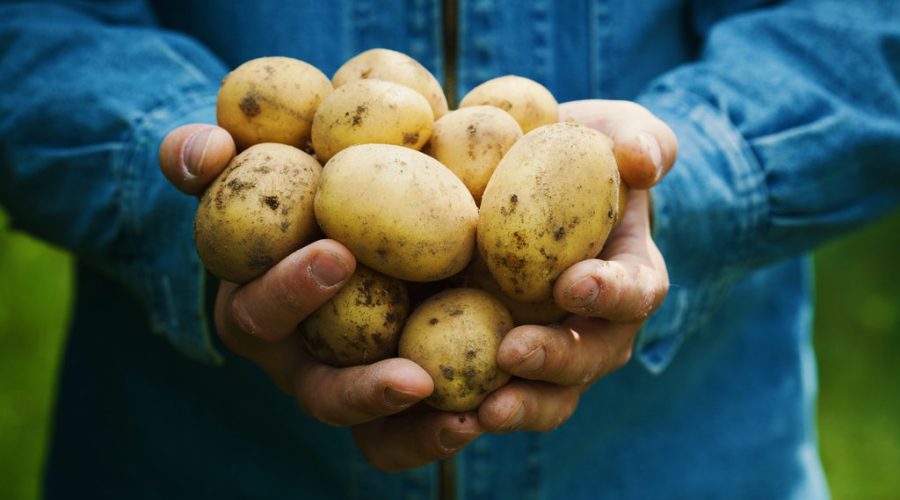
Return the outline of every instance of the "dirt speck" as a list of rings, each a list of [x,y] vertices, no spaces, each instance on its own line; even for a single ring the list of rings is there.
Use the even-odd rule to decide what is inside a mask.
[[[414,133],[403,133],[403,144],[409,145],[416,144],[419,139],[419,133],[418,132]]]
[[[257,100],[257,96],[253,93],[249,93],[239,102],[239,107],[244,115],[250,118],[257,116],[261,113],[261,108]]]
[[[262,196],[261,201],[272,210],[277,210],[280,204],[278,197],[279,196],[272,195],[268,196]]]

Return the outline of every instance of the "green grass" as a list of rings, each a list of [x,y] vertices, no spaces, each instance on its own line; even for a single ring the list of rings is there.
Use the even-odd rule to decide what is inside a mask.
[[[896,473],[900,465],[900,261],[900,211],[887,219],[856,234],[829,244],[817,252],[817,292],[816,347],[818,352],[821,394],[819,404],[820,439],[824,464],[829,474],[834,499],[895,498],[900,488],[900,478]]]
[[[71,303],[72,267],[70,258],[63,252],[18,233],[9,232],[4,214],[0,213],[0,318],[0,496],[7,499],[33,499],[38,497],[42,463],[48,436],[57,368]]]
[[[817,253],[817,307],[816,336],[821,384],[819,415],[822,455],[835,499],[892,498],[900,488],[900,477],[895,473],[900,463],[900,348],[900,218],[900,212],[860,232],[827,245]],[[10,230],[0,212],[0,333],[0,495],[5,499],[37,499],[59,356],[71,302],[72,262],[65,253]]]

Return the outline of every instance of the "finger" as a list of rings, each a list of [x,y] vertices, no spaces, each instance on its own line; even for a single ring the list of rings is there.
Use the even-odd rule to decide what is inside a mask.
[[[554,298],[557,304],[572,313],[592,317],[600,317],[617,322],[630,322],[642,320],[659,307],[667,294],[669,285],[668,276],[664,262],[650,235],[648,211],[649,203],[646,191],[632,190],[622,222],[609,239],[598,259],[589,259],[575,264],[561,274],[554,286]]]
[[[628,186],[638,189],[647,189],[657,183],[674,164],[678,149],[677,139],[672,129],[645,108],[636,103],[628,101],[604,100],[595,99],[568,102],[560,105],[560,121],[574,121],[596,129],[607,135],[613,140],[616,159],[622,177]]]
[[[476,412],[453,414],[427,409],[420,411],[416,409],[355,427],[351,430],[358,447],[365,458],[372,466],[383,471],[391,472],[425,465],[440,459],[448,458],[465,447],[481,434],[481,430]]]
[[[296,251],[281,261],[260,277],[234,290],[224,301],[223,317],[227,326],[269,341],[278,341],[293,333],[299,323],[334,295],[355,270],[355,260],[352,254],[342,245],[333,240],[319,240]]]
[[[203,192],[207,186],[227,165],[236,153],[235,143],[229,133],[220,127],[204,124],[190,124],[172,130],[162,141],[159,152],[160,167],[167,179],[180,190],[188,194],[198,194]]]
[[[622,367],[630,360],[633,341],[641,323],[617,323],[604,320],[572,316],[560,325],[547,326],[525,325],[513,329],[505,336],[498,351],[497,362],[501,369],[520,378],[547,382],[564,386],[584,386]]]
[[[542,432],[554,430],[571,417],[577,406],[581,391],[580,386],[562,386],[541,382],[517,380],[492,393],[481,405],[478,410],[479,420],[485,432],[502,433],[523,430]]]
[[[335,426],[353,425],[402,411],[430,395],[433,390],[433,382],[429,374],[412,361],[399,358],[387,359],[374,364],[342,368],[335,368],[315,360],[306,350],[300,335],[292,335],[278,341],[264,340],[234,328],[218,328],[218,333],[226,347],[260,367],[273,381],[282,392],[293,397],[302,409],[321,422]],[[224,284],[225,293],[229,293],[226,287],[234,284]]]
[[[433,382],[429,374],[414,362],[401,358],[391,358],[369,365],[363,365],[344,368],[336,368],[314,361],[305,351],[300,355],[309,359],[299,363],[293,377],[294,395],[302,409],[321,422],[335,426],[346,426],[364,423],[379,417],[399,412],[429,396],[433,390]]]

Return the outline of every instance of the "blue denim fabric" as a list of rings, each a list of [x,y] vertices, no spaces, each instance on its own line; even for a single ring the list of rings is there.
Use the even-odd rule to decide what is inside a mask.
[[[668,263],[673,287],[665,303],[641,331],[632,362],[585,393],[573,418],[553,433],[520,433],[480,438],[457,458],[457,486],[462,498],[819,498],[828,496],[817,454],[814,418],[816,379],[810,340],[811,312],[808,249],[890,211],[900,197],[900,3],[893,1],[602,0],[552,1],[473,0],[459,2],[458,95],[490,77],[512,72],[542,81],[561,100],[594,97],[636,99],[672,126],[681,141],[678,165],[654,191],[655,235]],[[178,124],[213,120],[215,92],[226,69],[263,54],[299,57],[331,74],[346,58],[373,46],[407,51],[443,79],[441,7],[439,0],[294,2],[84,0],[0,4],[0,200],[17,227],[73,251],[78,258],[78,297],[62,374],[53,445],[47,473],[47,497],[182,498],[434,498],[438,479],[435,466],[389,475],[367,467],[345,429],[328,428],[307,417],[254,367],[224,350],[209,332],[204,275],[190,239],[194,200],[175,191],[159,174],[156,156],[160,139]]]

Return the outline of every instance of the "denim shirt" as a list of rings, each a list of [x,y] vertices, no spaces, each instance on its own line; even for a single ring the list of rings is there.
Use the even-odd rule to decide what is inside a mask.
[[[811,318],[809,249],[890,211],[900,198],[900,1],[571,0],[567,1],[459,0],[456,95],[494,76],[515,73],[544,83],[560,101],[593,97],[637,100],[670,125],[680,140],[676,168],[653,190],[656,240],[666,258],[672,285],[664,305],[643,325],[630,364],[585,392],[573,417],[554,432],[482,436],[456,457],[454,482],[460,498],[820,498],[828,495],[817,452],[814,418],[816,378],[810,339]],[[190,238],[195,200],[179,193],[160,175],[156,151],[166,133],[182,123],[214,122],[216,88],[227,70],[254,56],[279,55],[301,58],[331,75],[343,61],[372,46],[406,51],[445,81],[443,3],[439,0],[292,2],[77,0],[49,2],[0,2],[0,201],[18,228],[72,251],[77,258],[77,299],[62,372],[45,491],[50,498],[436,498],[439,483],[436,465],[390,475],[372,470],[358,454],[347,431],[316,423],[276,390],[259,370],[226,351],[210,332],[208,284]]]

